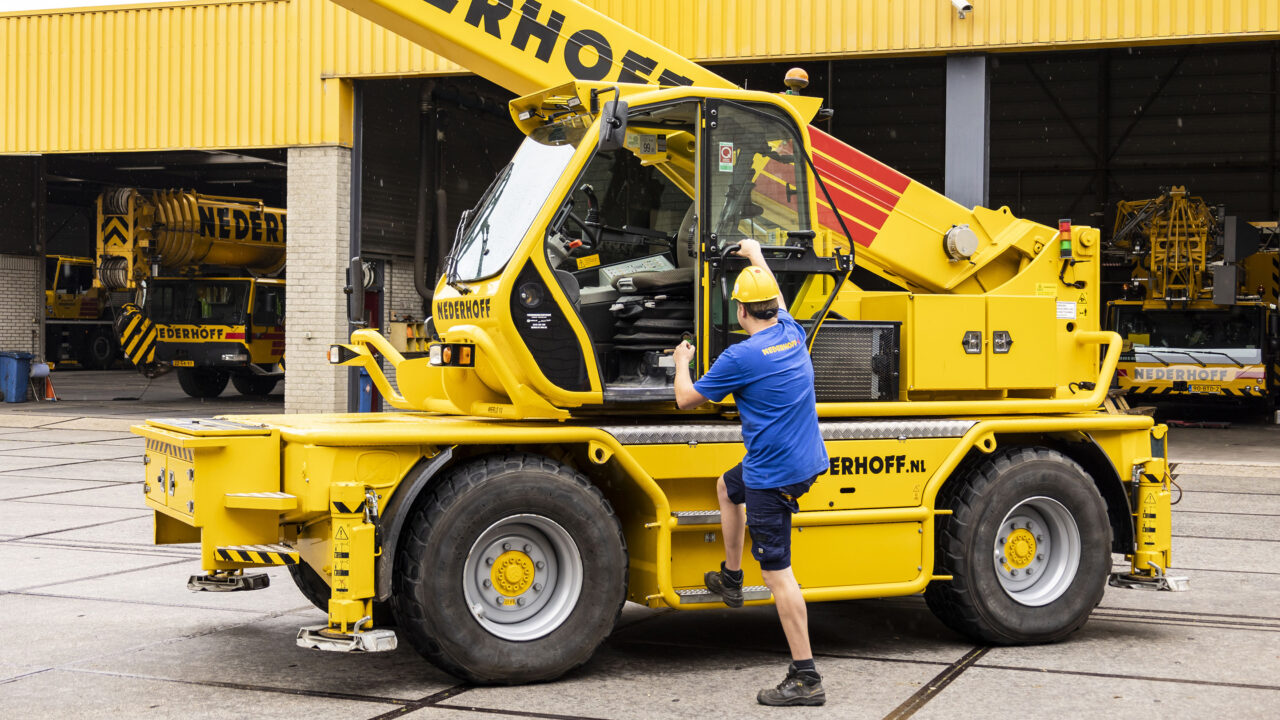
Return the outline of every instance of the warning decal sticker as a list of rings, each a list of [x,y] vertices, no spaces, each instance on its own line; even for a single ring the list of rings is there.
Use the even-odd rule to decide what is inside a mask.
[[[719,172],[732,172],[733,168],[733,162],[734,148],[732,142],[719,142]]]

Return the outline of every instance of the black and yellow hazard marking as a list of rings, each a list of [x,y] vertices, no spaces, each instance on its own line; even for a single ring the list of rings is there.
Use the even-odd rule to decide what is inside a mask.
[[[179,447],[170,443],[148,438],[146,441],[146,447],[147,451],[162,453],[187,462],[194,462],[192,449]]]
[[[155,325],[143,314],[138,306],[131,303],[122,308],[123,313],[117,321],[120,344],[125,355],[134,365],[140,367],[155,362],[157,331]]]
[[[217,547],[216,556],[218,560],[228,562],[235,562],[271,565],[296,565],[299,561],[299,553],[280,546],[254,545],[239,546]]]
[[[358,514],[364,512],[365,503],[363,500],[353,509],[349,509],[346,504],[338,501],[332,501],[333,511],[336,514]]]
[[[100,229],[100,234],[106,246],[112,243],[124,244],[128,242],[127,225],[126,217],[104,217]]]

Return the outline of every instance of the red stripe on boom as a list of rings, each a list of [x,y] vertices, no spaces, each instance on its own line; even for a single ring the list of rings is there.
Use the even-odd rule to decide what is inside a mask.
[[[877,231],[846,218],[845,223],[854,242],[865,247],[869,247],[877,236]],[[835,229],[838,237],[840,224],[834,213],[827,205],[821,202],[818,206],[818,219],[820,224],[828,228]]]
[[[888,217],[888,211],[877,205],[867,202],[856,194],[839,185],[828,185],[828,189],[835,204],[846,216],[854,217],[877,230],[883,226]],[[825,201],[825,196],[819,199]]]
[[[887,211],[892,210],[901,196],[863,177],[853,173],[823,156],[819,155],[814,158],[815,167],[828,187],[839,187],[851,193],[865,198],[875,203]]]
[[[823,153],[892,189],[899,193],[903,193],[911,183],[911,179],[890,167],[817,129],[809,127],[811,142],[815,150]]]

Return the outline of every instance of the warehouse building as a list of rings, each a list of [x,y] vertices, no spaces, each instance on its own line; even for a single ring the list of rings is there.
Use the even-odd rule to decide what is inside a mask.
[[[288,209],[287,412],[344,410],[353,394],[348,373],[328,366],[324,350],[362,324],[385,328],[393,320],[428,315],[425,300],[460,213],[474,203],[520,141],[505,108],[512,94],[326,0],[199,0],[0,15],[0,349],[45,353],[44,293],[47,255],[94,255],[97,196],[111,188],[190,188],[208,194],[253,198]],[[1280,133],[1277,100],[1280,71],[1280,5],[1272,0],[1135,0],[975,0],[962,12],[951,0],[744,0],[590,0],[587,4],[744,86],[780,89],[784,70],[798,64],[810,73],[809,93],[827,98],[831,133],[966,205],[1008,206],[1018,215],[1049,224],[1061,217],[1108,228],[1117,200],[1155,196],[1161,186],[1184,185],[1241,218],[1264,220],[1280,216]]]

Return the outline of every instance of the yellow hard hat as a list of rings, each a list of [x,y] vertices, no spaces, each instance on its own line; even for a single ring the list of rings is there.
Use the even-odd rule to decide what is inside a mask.
[[[731,297],[739,302],[750,303],[762,302],[780,297],[780,291],[773,277],[757,266],[750,266],[743,270],[736,279]]]

